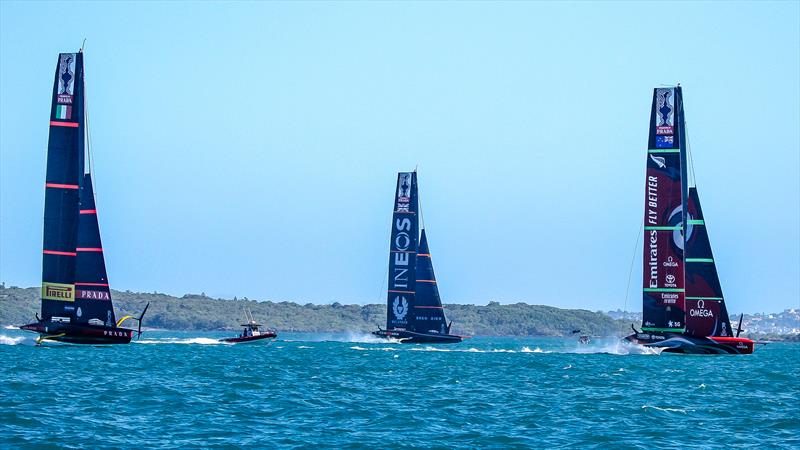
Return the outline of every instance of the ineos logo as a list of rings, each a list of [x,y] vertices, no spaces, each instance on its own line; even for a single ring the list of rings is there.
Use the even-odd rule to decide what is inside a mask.
[[[402,232],[398,233],[395,238],[395,247],[397,250],[404,251],[408,249],[411,245],[411,241],[410,237],[407,232]]]

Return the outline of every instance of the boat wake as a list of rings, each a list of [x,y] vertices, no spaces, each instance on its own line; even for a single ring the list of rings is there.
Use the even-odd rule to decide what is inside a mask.
[[[3,327],[3,329],[10,330],[15,330],[20,328],[14,325],[7,325]]]
[[[684,414],[688,414],[689,412],[693,412],[696,410],[690,409],[672,408],[647,405],[643,405],[642,408],[644,410],[653,409],[658,411],[667,412],[676,412]]]
[[[143,344],[183,344],[206,345],[224,345],[226,344],[215,339],[198,337],[196,338],[187,338],[183,339],[179,338],[150,339],[132,341],[132,343]]]
[[[401,348],[395,347],[367,347],[355,346],[351,346],[350,349],[360,351],[396,351],[401,350]]]
[[[659,355],[662,349],[627,344],[620,341],[615,341],[610,343],[587,344],[579,346],[572,350],[566,350],[562,353],[583,354],[598,354],[621,355]]]
[[[473,353],[517,353],[517,350],[507,349],[480,349],[472,347],[467,349],[439,348],[438,347],[427,346],[423,347],[413,347],[409,349],[412,351],[437,352]],[[524,348],[523,350],[520,352],[524,352]]]
[[[528,346],[522,348],[521,353],[542,353],[546,354],[548,353],[552,353],[552,351],[544,351],[539,347],[532,349],[531,350]]]
[[[33,346],[36,345],[36,341],[34,337],[28,336],[21,336],[13,337],[0,334],[0,345],[29,345]]]
[[[378,344],[395,343],[399,343],[399,341],[393,339],[389,339],[389,340],[375,336],[369,333],[357,332],[349,332],[343,337],[342,342],[359,343],[371,343]]]

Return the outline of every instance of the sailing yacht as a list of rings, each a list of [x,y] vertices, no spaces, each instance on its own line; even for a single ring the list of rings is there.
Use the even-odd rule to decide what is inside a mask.
[[[141,325],[147,306],[138,318],[126,316],[116,321],[100,237],[91,173],[86,172],[87,135],[85,105],[84,56],[82,50],[77,53],[63,53],[58,56],[51,104],[45,192],[42,288],[41,293],[41,317],[37,316],[37,321],[19,328],[39,334],[38,343],[46,340],[82,344],[106,344],[129,343],[135,331],[141,334]],[[122,328],[122,323],[130,319],[138,322],[138,330]]]
[[[405,343],[457,343],[463,340],[464,336],[450,334],[452,322],[447,322],[432,264],[432,258],[424,227],[420,234],[419,217],[419,200],[416,170],[412,172],[402,172],[398,174],[391,231],[387,301],[387,328],[378,330],[372,333],[379,337],[399,340]]]
[[[624,339],[635,344],[660,348],[665,352],[711,354],[751,354],[754,350],[754,341],[738,337],[741,331],[741,316],[737,330],[732,329],[714,259],[696,185],[688,177],[688,155],[682,91],[680,86],[654,89],[651,111],[647,162],[644,228],[643,294],[643,320],[641,328]]]

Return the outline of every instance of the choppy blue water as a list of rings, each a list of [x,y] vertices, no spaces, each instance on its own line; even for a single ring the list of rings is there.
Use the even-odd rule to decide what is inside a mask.
[[[30,336],[14,329],[0,332],[0,387],[0,447],[125,448],[335,447],[339,448],[388,447],[595,447],[634,448],[657,447],[800,447],[800,344],[771,344],[748,356],[700,356],[632,354],[612,341],[581,346],[569,339],[473,338],[461,344],[444,346],[388,344],[362,336],[283,334],[273,344],[216,345],[220,333],[149,332],[133,345],[96,347],[61,345],[34,347]]]

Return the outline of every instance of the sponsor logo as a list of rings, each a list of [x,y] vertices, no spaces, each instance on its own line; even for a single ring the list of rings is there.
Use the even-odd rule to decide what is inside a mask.
[[[53,322],[62,323],[68,323],[72,322],[70,317],[52,316],[50,320]],[[46,333],[47,332],[47,328],[45,328]]]
[[[728,336],[727,326],[726,322],[723,321],[721,325],[722,329],[720,333],[721,336]]]
[[[674,140],[673,136],[656,136],[656,148],[673,148],[674,146]]]
[[[666,167],[666,162],[664,157],[650,155],[650,159],[654,162],[655,162],[658,167],[658,168],[662,169]]]
[[[678,263],[674,260],[673,256],[669,256],[667,260],[662,265],[665,267],[678,267]]]
[[[674,287],[676,278],[675,277],[674,275],[670,274],[669,273],[666,277],[666,283],[668,287]]]
[[[392,270],[392,289],[409,289],[409,276],[410,258],[411,254],[409,250],[412,244],[412,239],[409,233],[412,225],[410,218],[398,218],[395,222],[395,226],[396,232],[392,241],[393,251],[394,249],[391,268]]]
[[[108,292],[102,291],[80,290],[80,288],[77,292],[77,298],[83,299],[94,300],[110,300],[110,296]]]
[[[76,316],[80,318],[82,315],[82,310],[79,306],[77,310]]]
[[[412,173],[400,173],[398,183],[398,191],[397,195],[398,199],[402,198],[406,198],[410,197],[410,192]]]
[[[647,176],[647,196],[648,218],[647,216],[648,225],[658,225],[657,217],[658,205],[658,178],[655,176]]]
[[[392,311],[396,319],[400,321],[404,320],[406,315],[408,311],[408,302],[404,296],[396,296],[394,300],[393,305]]]
[[[411,203],[411,172],[402,172],[397,180],[397,211],[404,212],[410,212],[409,208]]]
[[[410,211],[410,193],[412,174],[410,173],[400,173],[399,175],[397,189],[397,211],[408,212]]]
[[[673,127],[671,126],[657,126],[656,130],[656,134],[659,135],[673,135]]]
[[[661,297],[662,301],[663,304],[668,305],[673,305],[678,303],[678,298],[679,298],[678,294],[672,293],[662,293]]]
[[[131,332],[127,331],[114,331],[104,330],[104,335],[107,336],[127,337],[131,337]]]
[[[658,286],[658,235],[656,230],[650,230],[649,247],[649,260],[648,264],[650,269],[649,288],[657,288]]]
[[[57,102],[60,104],[71,104],[73,95],[74,85],[75,67],[76,55],[72,53],[60,55],[58,77],[58,81]]]
[[[660,128],[666,131],[668,129],[671,131],[674,124],[674,109],[673,105],[674,99],[674,91],[671,87],[667,89],[657,89],[656,94],[657,100],[656,105],[657,121],[656,125],[658,130]],[[668,134],[666,133],[657,133],[660,134]]]
[[[42,286],[42,298],[47,300],[70,301],[70,302],[74,301],[74,286],[70,284],[65,284],[44,282]]]
[[[709,317],[713,318],[714,316],[713,311],[709,310],[710,309],[705,309],[704,300],[698,300],[696,304],[696,308],[689,309],[689,315],[692,317]],[[723,329],[724,331],[724,324]]]

